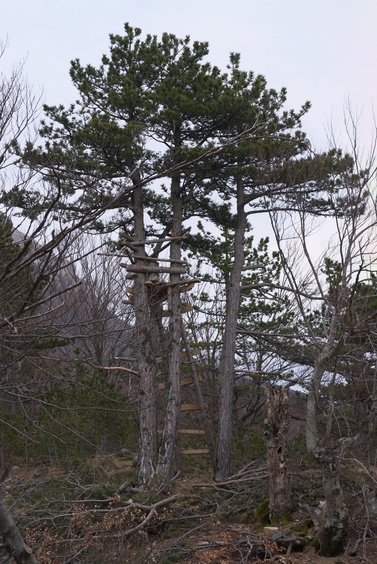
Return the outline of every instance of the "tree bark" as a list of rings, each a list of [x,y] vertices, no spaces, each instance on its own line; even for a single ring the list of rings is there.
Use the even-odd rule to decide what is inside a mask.
[[[170,280],[171,285],[168,291],[168,307],[172,314],[169,320],[169,346],[168,369],[168,394],[164,424],[161,443],[158,455],[157,473],[159,480],[167,482],[173,478],[177,463],[177,435],[180,412],[181,396],[181,360],[180,356],[181,346],[181,308],[180,287],[178,283],[181,275],[172,269]],[[182,201],[180,191],[180,174],[178,173],[172,176],[171,187],[171,200],[173,217],[172,224],[172,233],[179,236],[182,231]],[[171,240],[170,251],[170,259],[181,263],[181,239]]]
[[[231,270],[226,299],[226,316],[220,367],[220,393],[216,457],[215,480],[223,480],[231,475],[232,420],[233,391],[237,325],[239,311],[241,278],[244,261],[244,239],[247,223],[245,208],[244,188],[242,179],[237,179],[237,216],[234,243],[234,261]]]
[[[285,452],[286,442],[286,438],[289,427],[289,389],[287,388],[268,386],[266,389],[266,420],[265,420],[267,444],[267,461],[269,473],[269,507],[270,515],[280,519],[283,513],[288,512],[291,508],[291,498],[289,485]]]
[[[330,336],[322,351],[318,354],[318,358],[314,366],[313,375],[308,396],[307,411],[306,439],[308,452],[316,458],[322,468],[324,493],[326,504],[325,521],[321,526],[318,534],[320,554],[324,556],[336,556],[344,551],[344,542],[348,516],[342,488],[340,483],[338,451],[341,445],[332,446],[330,438],[331,430],[331,421],[328,422],[326,432],[321,433],[319,427],[321,412],[319,405],[320,384],[325,373],[326,363],[335,354],[334,341],[335,329],[330,332]],[[338,318],[335,314],[332,320],[332,328],[335,328],[338,322]]]
[[[148,291],[145,281],[145,273],[138,273],[134,282],[134,304],[137,342],[136,351],[140,378],[139,385],[139,446],[137,479],[140,485],[148,485],[154,477],[157,459],[157,419],[156,396],[156,343],[153,343],[154,326],[156,321],[151,314]],[[145,241],[144,214],[141,186],[135,183],[133,195],[134,221],[134,231],[136,239],[140,241]],[[143,246],[137,251],[142,255],[146,254]]]
[[[339,468],[339,462],[335,454],[331,453],[324,453],[320,458],[323,474],[323,484],[326,503],[325,516],[325,520],[319,531],[319,540],[320,544],[319,553],[324,556],[336,556],[342,553],[345,548],[344,544],[348,514],[344,499],[343,491],[340,483]]]

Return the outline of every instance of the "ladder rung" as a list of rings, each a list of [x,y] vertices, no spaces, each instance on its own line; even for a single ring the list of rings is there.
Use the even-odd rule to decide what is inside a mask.
[[[186,286],[182,286],[180,289],[180,291],[181,293],[189,291],[193,288],[196,282],[197,281],[191,281],[186,284]]]
[[[202,449],[183,449],[181,450],[181,454],[191,455],[208,454],[210,453],[209,449],[204,448]]]
[[[182,378],[181,383],[182,387],[183,386],[189,385],[194,383],[194,381],[193,377],[189,376],[189,377]],[[201,382],[202,380],[202,376],[200,375],[198,375],[198,381]]]
[[[205,431],[201,429],[180,429],[179,428],[178,433],[181,434],[200,435],[205,435]]]
[[[205,431],[201,429],[179,429],[178,432],[178,434],[197,435],[205,435]],[[160,436],[163,432],[163,430],[162,429],[158,429],[157,432]]]
[[[200,404],[193,403],[191,404],[183,404],[182,403],[180,411],[196,411],[201,409],[199,405]],[[207,409],[208,406],[205,402],[204,407],[205,408]]]

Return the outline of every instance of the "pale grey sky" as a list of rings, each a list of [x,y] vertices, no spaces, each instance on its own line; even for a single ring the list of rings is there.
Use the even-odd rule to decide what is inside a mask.
[[[99,65],[101,55],[108,50],[110,32],[122,34],[124,21],[141,28],[143,32],[160,35],[164,30],[180,36],[190,35],[193,40],[210,41],[210,62],[224,68],[232,51],[241,52],[242,68],[266,75],[270,88],[288,87],[288,107],[297,108],[308,99],[312,102],[312,110],[304,122],[304,127],[316,148],[324,148],[326,124],[333,120],[340,133],[342,126],[342,115],[347,98],[363,116],[362,137],[366,146],[372,134],[372,107],[377,108],[377,74],[376,70],[377,44],[377,0],[371,0],[227,0],[191,0],[184,2],[167,0],[2,0],[0,36],[3,40],[7,35],[10,42],[6,58],[0,62],[1,71],[7,71],[11,64],[26,58],[25,67],[30,84],[37,91],[43,88],[45,101],[50,104],[69,103],[76,97],[68,74],[70,59],[79,58],[83,64]]]

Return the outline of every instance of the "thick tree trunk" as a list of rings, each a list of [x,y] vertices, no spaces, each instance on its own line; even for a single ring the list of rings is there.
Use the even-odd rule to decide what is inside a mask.
[[[145,357],[139,356],[139,372],[140,376],[139,397],[139,442],[138,465],[137,480],[140,485],[148,485],[154,477],[157,454],[157,435],[156,412],[156,394],[155,383],[156,377],[155,370],[150,361],[151,357],[150,353]],[[141,336],[139,339],[140,350],[145,352],[149,347],[145,341],[145,337]]]
[[[291,510],[291,499],[288,477],[285,452],[286,448],[286,438],[289,427],[289,389],[285,388],[268,386],[266,389],[266,418],[265,422],[267,443],[267,459],[269,474],[269,505],[270,515],[279,519],[283,514]]]
[[[226,299],[226,316],[220,367],[220,393],[216,457],[215,480],[223,480],[231,475],[232,420],[233,391],[237,325],[239,311],[241,275],[244,262],[244,239],[247,223],[244,198],[244,189],[242,179],[237,179],[237,221],[235,230],[234,249],[234,260],[230,276]]]
[[[0,534],[3,539],[3,546],[7,551],[12,559],[18,564],[38,564],[38,562],[34,556],[31,549],[25,544],[15,523],[8,509],[4,503],[0,500]]]
[[[325,370],[326,361],[330,359],[334,351],[333,344],[330,339],[320,354],[315,364],[307,402],[307,414],[306,439],[308,452],[314,456],[322,467],[324,493],[326,504],[325,519],[320,528],[318,536],[320,553],[324,556],[335,556],[344,552],[344,541],[347,523],[347,511],[342,488],[340,482],[338,448],[331,445],[331,420],[327,420],[326,431],[321,432],[319,428],[319,422],[324,413],[319,407],[320,393],[320,386]],[[337,319],[334,315],[333,325],[337,324]]]
[[[321,526],[319,532],[319,541],[320,545],[319,552],[321,555],[330,557],[340,555],[345,549],[344,543],[348,514],[344,500],[343,491],[340,483],[339,468],[339,463],[335,456],[331,453],[327,456],[324,452],[320,460],[323,472],[323,484],[326,503],[325,514],[325,521]]]
[[[153,341],[153,337],[158,331],[154,331],[155,320],[151,312],[147,287],[145,283],[145,273],[137,273],[134,283],[134,303],[137,345],[136,350],[140,378],[139,385],[139,446],[137,479],[140,485],[148,485],[155,475],[157,457],[157,431],[156,396],[156,345]],[[137,241],[145,241],[144,213],[141,187],[136,184],[133,195],[134,219],[134,232]],[[141,256],[145,255],[144,247],[140,246],[137,251]]]
[[[181,396],[181,361],[180,357],[181,345],[181,298],[179,282],[181,274],[173,272],[170,276],[170,282],[168,306],[172,313],[170,318],[169,327],[168,385],[168,394],[162,438],[158,456],[157,474],[160,481],[169,481],[173,477],[177,464],[177,435],[180,412]],[[172,234],[179,237],[182,232],[182,201],[180,191],[180,174],[175,174],[172,179],[171,186],[171,199],[173,216],[172,227]],[[171,241],[170,252],[170,261],[181,261],[181,241],[179,239]]]

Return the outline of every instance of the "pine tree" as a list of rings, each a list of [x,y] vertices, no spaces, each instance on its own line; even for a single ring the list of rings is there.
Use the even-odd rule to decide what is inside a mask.
[[[85,220],[91,213],[102,214],[102,221],[92,225],[98,229],[121,230],[131,264],[127,270],[134,273],[134,303],[136,326],[140,345],[137,352],[140,376],[140,423],[139,482],[148,484],[156,472],[163,478],[170,479],[174,470],[176,436],[180,399],[180,371],[179,354],[181,335],[179,281],[185,269],[170,267],[169,309],[173,312],[169,326],[169,349],[160,341],[161,321],[148,289],[146,259],[157,260],[168,243],[171,264],[181,265],[181,250],[185,240],[185,221],[199,215],[206,218],[216,226],[228,227],[234,233],[232,266],[227,290],[227,309],[221,360],[220,425],[218,434],[217,477],[224,477],[230,474],[231,410],[235,346],[240,293],[241,272],[244,265],[244,240],[250,227],[248,217],[254,213],[294,207],[299,199],[305,199],[307,207],[315,213],[328,212],[328,201],[318,194],[329,188],[328,178],[336,166],[348,166],[340,154],[313,156],[305,136],[300,129],[300,120],[310,106],[306,104],[297,112],[285,110],[286,92],[268,89],[264,77],[241,71],[239,54],[232,54],[227,72],[223,73],[206,61],[209,52],[207,43],[193,42],[166,33],[159,39],[149,35],[141,40],[141,30],[125,24],[125,36],[110,36],[110,54],[103,57],[100,67],[82,66],[77,59],[71,64],[71,78],[78,91],[78,101],[67,109],[61,106],[45,108],[48,119],[41,131],[46,145],[39,149],[29,145],[24,155],[29,164],[39,169],[54,186],[57,193],[64,193],[67,198],[64,206],[55,206],[63,218],[79,217]],[[166,350],[167,409],[161,448],[158,455],[156,419],[156,359]],[[147,238],[153,234],[158,242],[149,246]]]

